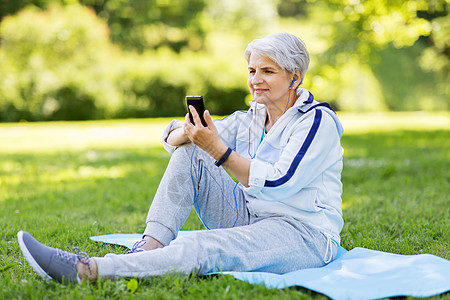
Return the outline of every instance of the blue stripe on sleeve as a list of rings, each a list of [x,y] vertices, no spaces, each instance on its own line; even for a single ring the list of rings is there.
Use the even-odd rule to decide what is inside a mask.
[[[287,182],[294,174],[301,161],[305,155],[313,140],[318,130],[321,120],[322,116],[322,112],[319,108],[315,110],[315,115],[313,123],[309,132],[299,151],[292,162],[286,174],[282,177],[276,180],[266,180],[264,186],[267,187],[276,187],[281,185]]]

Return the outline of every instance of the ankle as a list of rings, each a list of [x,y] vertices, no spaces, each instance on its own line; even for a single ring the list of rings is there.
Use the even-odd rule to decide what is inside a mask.
[[[152,250],[165,247],[164,246],[163,244],[162,244],[157,240],[150,236],[144,236],[143,238],[145,241],[146,242],[141,248],[148,251],[148,250]]]
[[[76,266],[79,278],[83,281],[87,280],[91,282],[95,282],[97,280],[98,276],[97,265],[94,259],[90,258],[89,260],[89,264],[86,264],[80,261],[79,260]]]

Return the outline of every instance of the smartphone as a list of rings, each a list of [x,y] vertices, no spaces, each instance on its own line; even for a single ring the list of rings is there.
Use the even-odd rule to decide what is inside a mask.
[[[207,125],[205,121],[203,116],[205,109],[204,107],[203,96],[186,96],[186,104],[188,109],[189,115],[190,120],[192,124],[195,124],[191,113],[189,110],[189,106],[192,105],[196,110],[200,118],[203,125],[203,126],[207,127]]]

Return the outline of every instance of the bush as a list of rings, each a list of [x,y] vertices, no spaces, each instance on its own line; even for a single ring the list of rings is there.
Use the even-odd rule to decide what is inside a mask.
[[[219,99],[222,101],[211,101],[207,104],[207,108],[209,109],[212,114],[228,115],[237,110],[246,110],[247,106],[244,100],[249,93],[246,88],[233,87],[226,89],[216,87],[212,84],[207,86],[207,91],[205,95],[205,99]]]
[[[94,97],[86,93],[73,84],[68,86],[64,86],[56,90],[49,93],[42,103],[41,108],[41,116],[48,120],[84,120],[97,119],[102,117],[101,110],[96,106]],[[49,111],[49,113],[45,112]]]
[[[186,112],[184,101],[185,95],[204,95],[206,106],[212,114],[227,114],[238,109],[246,108],[245,98],[247,94],[245,65],[235,63],[226,56],[217,56],[202,52],[197,53],[185,52],[177,54],[167,49],[160,49],[155,51],[149,50],[142,55],[130,54],[125,55],[120,63],[120,70],[117,70],[117,86],[121,93],[121,108],[115,117],[144,117],[167,116],[183,116]],[[236,74],[234,77],[229,74]]]
[[[125,90],[127,94],[123,101],[122,108],[115,113],[114,117],[119,118],[126,118],[135,117],[139,118],[150,117],[161,117],[180,116],[185,113],[185,109],[183,105],[179,105],[186,94],[186,87],[182,85],[172,85],[162,80],[161,78],[151,76],[146,78],[135,78],[130,82],[130,86]],[[180,103],[177,103],[176,99],[180,99]]]
[[[94,12],[84,7],[76,5],[66,7],[52,6],[48,11],[41,11],[31,8],[26,9],[16,16],[7,17],[2,21],[0,29],[1,39],[0,59],[1,63],[0,72],[0,105],[10,111],[11,115],[3,116],[2,120],[9,121],[14,121],[18,118],[24,118],[28,120],[89,119],[99,115],[95,107],[103,111],[106,101],[101,85],[93,84],[94,80],[107,62],[104,55],[112,50],[109,42],[107,26],[95,16]]]
[[[44,12],[30,7],[16,15],[5,18],[0,25],[1,42],[0,53],[0,121],[78,120],[110,118],[181,116],[185,114],[184,95],[189,94],[204,94],[209,110],[215,114],[224,114],[246,107],[245,97],[248,93],[243,65],[233,63],[227,55],[185,51],[178,54],[167,48],[148,50],[142,54],[120,51],[110,41],[106,24],[94,15],[94,11],[80,5],[54,6]]]

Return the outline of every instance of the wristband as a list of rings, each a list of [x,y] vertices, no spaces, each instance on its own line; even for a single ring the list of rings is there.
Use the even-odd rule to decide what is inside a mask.
[[[215,165],[218,167],[222,165],[228,158],[232,151],[232,149],[228,147],[227,151],[225,153],[219,160],[215,162]]]

